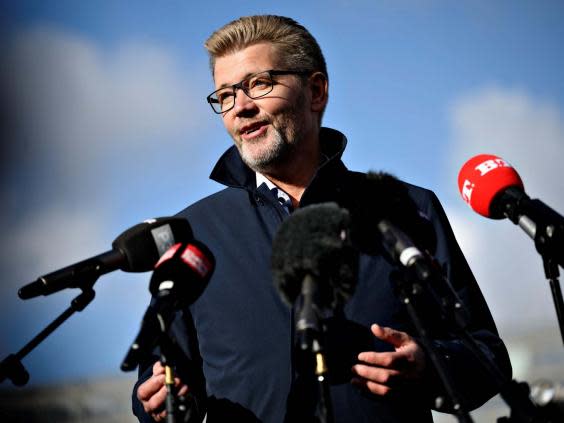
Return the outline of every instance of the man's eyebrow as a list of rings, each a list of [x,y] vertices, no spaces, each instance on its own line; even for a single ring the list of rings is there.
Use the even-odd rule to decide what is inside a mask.
[[[219,89],[230,87],[237,84],[250,77],[258,73],[262,73],[260,72],[249,72],[239,81],[233,84],[223,83],[225,84],[220,85]]]

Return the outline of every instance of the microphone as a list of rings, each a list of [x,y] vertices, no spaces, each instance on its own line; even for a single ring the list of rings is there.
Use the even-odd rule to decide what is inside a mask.
[[[321,203],[298,209],[282,223],[273,240],[272,267],[274,285],[284,302],[291,306],[300,294],[305,276],[309,274],[315,279],[320,290],[320,305],[333,308],[345,302],[353,294],[357,275],[358,253],[352,246],[349,233],[350,217],[348,210],[339,207],[336,203]]]
[[[144,355],[148,354],[154,347],[160,335],[166,332],[174,316],[175,312],[195,302],[206,288],[215,268],[215,259],[212,253],[204,244],[196,239],[186,243],[178,243],[174,245],[165,252],[157,263],[149,284],[149,290],[153,297],[153,302],[148,308],[143,318],[140,330],[121,365],[122,371],[130,371],[135,369]]]
[[[439,263],[432,256],[436,249],[436,233],[431,222],[419,209],[408,193],[406,185],[392,175],[382,172],[369,172],[363,190],[368,198],[368,205],[360,201],[353,209],[353,221],[363,244],[374,245],[393,263],[398,265],[406,271],[409,276],[408,281],[420,281],[439,306],[440,312],[446,318],[453,318],[462,327],[466,327],[469,317],[462,302],[444,275]]]
[[[469,320],[469,315],[464,305],[459,297],[443,274],[439,264],[426,251],[421,251],[408,235],[388,220],[382,219],[377,225],[383,247],[390,258],[415,276],[415,280],[424,283],[432,297],[439,307],[439,311],[444,319],[453,319],[460,328],[467,328]]]
[[[88,279],[94,281],[100,276],[118,269],[128,272],[143,272],[152,270],[159,257],[166,252],[169,247],[176,243],[186,241],[192,238],[192,231],[187,219],[176,217],[162,217],[164,218],[149,219],[132,227],[121,234],[113,241],[111,250],[40,277],[35,281],[23,286],[18,292],[20,299],[27,299],[43,295],[48,295],[66,288],[73,288],[80,287],[81,282]]]
[[[525,193],[523,182],[514,168],[506,161],[494,155],[482,154],[469,159],[462,167],[458,176],[458,186],[463,199],[475,211],[483,216],[494,219],[508,218],[514,223],[520,226],[535,242],[535,246],[541,255],[547,254],[555,258],[560,265],[564,267],[564,218],[551,208],[538,199],[532,199]]]
[[[272,266],[274,285],[283,300],[290,306],[297,302],[297,313],[296,328],[301,350],[312,349],[315,335],[321,332],[319,314],[322,310],[337,308],[349,299],[355,288],[358,270],[358,253],[352,246],[349,234],[350,217],[348,211],[339,207],[334,203],[323,203],[300,208],[282,223],[273,241]]]
[[[506,161],[496,156],[488,154],[480,154],[468,160],[462,167],[458,176],[458,187],[464,201],[475,211],[482,216],[494,219],[502,219],[506,217],[505,212],[511,212],[511,216],[515,215],[509,209],[505,210],[506,204],[510,205],[505,199],[505,193],[508,192],[522,193],[525,197],[523,183],[520,177],[513,167]]]
[[[384,172],[369,172],[364,180],[358,182],[362,196],[356,196],[348,207],[351,213],[351,234],[354,244],[359,246],[361,250],[371,254],[376,254],[382,251],[382,246],[375,242],[382,236],[377,226],[379,221],[386,220],[400,229],[407,234],[423,249],[428,251],[432,254],[436,249],[436,234],[433,226],[427,217],[423,215],[409,195],[406,185],[393,176]]]
[[[382,245],[389,256],[393,261],[398,263],[407,268],[414,269],[417,279],[423,281],[427,281],[430,277],[432,273],[432,266],[430,260],[427,255],[423,253],[407,235],[397,227],[387,220],[383,218],[376,226],[380,234]]]

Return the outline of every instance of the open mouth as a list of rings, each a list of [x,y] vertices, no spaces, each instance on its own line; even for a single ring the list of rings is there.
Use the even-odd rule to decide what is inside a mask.
[[[251,137],[256,136],[260,134],[265,131],[266,127],[266,122],[257,122],[252,124],[242,127],[240,131],[240,134],[245,137]]]

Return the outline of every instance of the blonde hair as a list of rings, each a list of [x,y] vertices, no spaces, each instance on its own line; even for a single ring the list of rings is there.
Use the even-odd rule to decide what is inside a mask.
[[[307,29],[291,18],[273,15],[257,15],[239,18],[227,24],[213,33],[206,41],[204,45],[209,54],[211,71],[213,76],[216,58],[236,52],[254,44],[265,42],[272,43],[279,54],[279,61],[278,66],[282,66],[289,70],[305,70],[313,72],[322,72],[328,78],[326,63],[322,52],[317,42]]]

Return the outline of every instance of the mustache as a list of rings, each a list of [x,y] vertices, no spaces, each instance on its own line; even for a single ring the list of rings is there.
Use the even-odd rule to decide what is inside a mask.
[[[260,125],[272,124],[272,120],[267,117],[263,117],[261,118],[257,118],[250,120],[241,121],[237,126],[235,126],[234,130],[236,134],[240,134],[251,128],[255,126]]]

